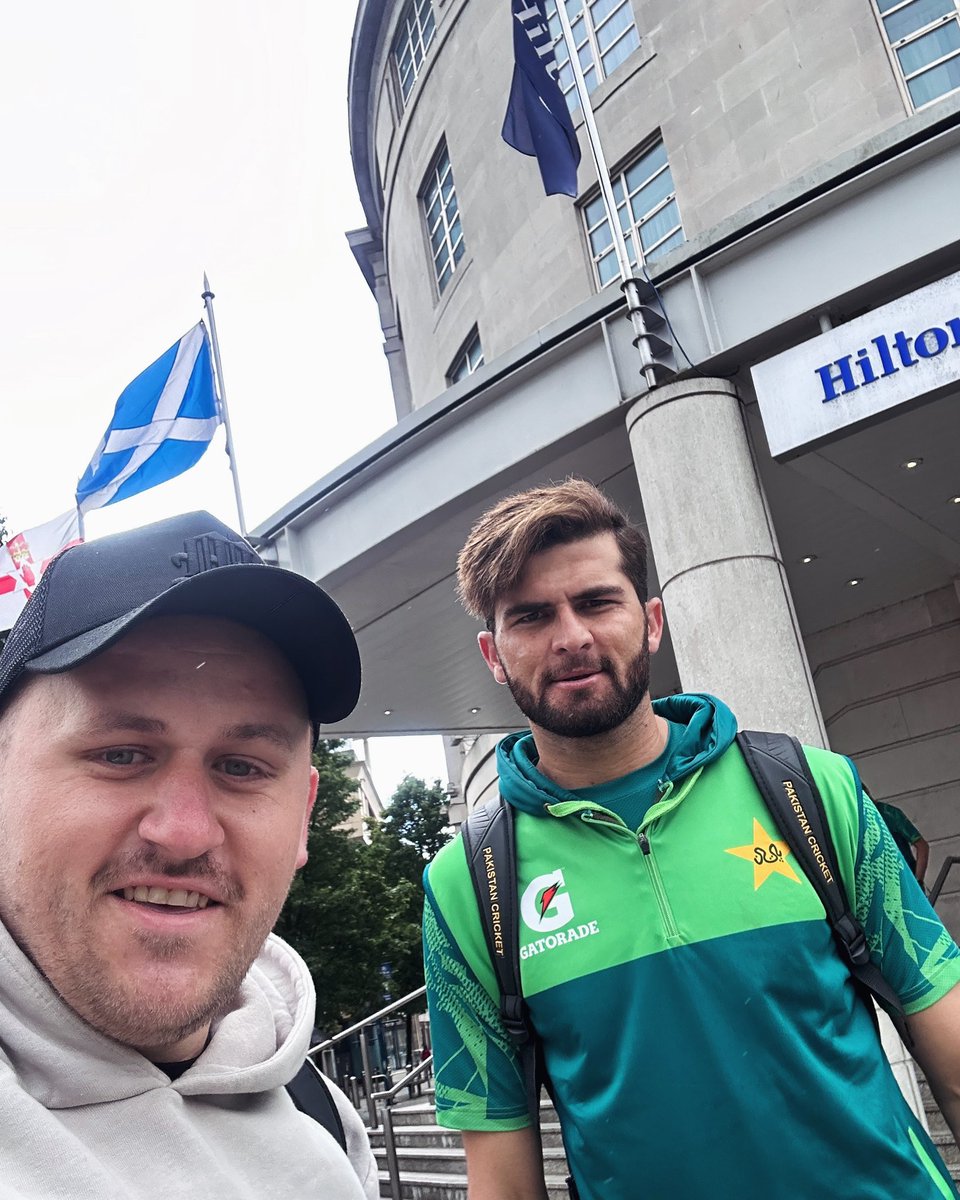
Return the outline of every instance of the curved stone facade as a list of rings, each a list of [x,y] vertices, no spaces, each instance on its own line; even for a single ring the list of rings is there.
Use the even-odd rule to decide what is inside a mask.
[[[391,51],[404,3],[362,3],[358,14],[349,95],[354,164],[371,232],[384,248],[382,268],[402,333],[412,408],[422,406],[446,388],[445,372],[475,325],[488,363],[592,296],[597,287],[579,206],[596,191],[596,176],[587,151],[579,109],[574,113],[583,148],[577,204],[562,196],[544,197],[536,164],[508,147],[499,137],[512,71],[510,6],[482,0],[433,0],[434,35],[403,105]],[[806,6],[733,0],[696,0],[680,5],[664,0],[631,0],[640,44],[591,95],[609,164],[615,173],[655,139],[663,138],[687,239],[714,231],[727,219],[815,167],[905,119],[907,103],[869,0],[818,0]],[[440,143],[448,148],[466,248],[449,284],[438,296],[419,196]],[[655,263],[662,276],[685,257],[683,246]]]

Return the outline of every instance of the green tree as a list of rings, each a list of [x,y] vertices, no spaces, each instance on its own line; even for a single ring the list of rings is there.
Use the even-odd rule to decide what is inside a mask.
[[[369,871],[389,896],[388,914],[383,926],[383,961],[390,964],[389,991],[395,998],[414,990],[423,983],[421,924],[423,900],[422,877],[425,865],[451,837],[446,808],[446,796],[439,780],[429,788],[422,779],[406,776],[394,793],[379,826],[373,829],[364,855]]]
[[[339,741],[320,741],[313,758],[320,777],[316,802],[308,831],[308,862],[295,878],[274,930],[301,953],[314,979],[317,992],[317,1025],[330,1033],[377,1006],[379,999],[378,917],[370,902],[361,856],[362,841],[341,825],[355,813],[358,806],[354,781],[345,773],[352,757]]]
[[[365,840],[341,826],[357,809],[354,783],[345,772],[352,758],[341,742],[321,742],[314,758],[321,780],[308,834],[308,863],[295,879],[275,929],[302,954],[313,976],[317,992],[317,1025],[330,1034],[383,1006],[385,992],[395,999],[419,987],[424,981],[420,927],[423,900],[422,877],[425,863],[451,836],[446,826],[445,797],[439,782],[428,788],[423,780],[407,777],[398,788],[381,823],[371,822]]]
[[[383,821],[383,828],[400,843],[414,848],[422,860],[430,861],[452,836],[448,822],[445,793],[439,779],[428,789],[424,780],[408,775],[403,779],[391,799]]]

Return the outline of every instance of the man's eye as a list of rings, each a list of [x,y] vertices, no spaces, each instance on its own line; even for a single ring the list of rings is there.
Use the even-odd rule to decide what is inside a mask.
[[[222,761],[221,766],[223,773],[232,777],[240,779],[249,778],[259,774],[258,769],[253,764],[246,760],[230,758]]]
[[[138,761],[139,752],[135,750],[126,748],[117,748],[103,751],[103,760],[109,764],[122,767],[132,765]]]
[[[536,611],[523,614],[517,620],[517,624],[531,624],[536,622],[541,619],[542,615],[541,611]]]

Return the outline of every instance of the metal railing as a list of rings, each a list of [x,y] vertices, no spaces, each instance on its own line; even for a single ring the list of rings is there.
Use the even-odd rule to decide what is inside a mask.
[[[955,865],[960,863],[960,856],[949,856],[945,858],[940,871],[928,896],[931,906],[935,904],[940,895],[950,870]]]
[[[394,1132],[392,1104],[398,1093],[406,1087],[411,1087],[416,1082],[421,1082],[420,1076],[428,1076],[432,1069],[432,1055],[430,1055],[409,1072],[389,1089],[375,1093],[370,1097],[375,1106],[378,1101],[383,1101],[382,1122],[386,1162],[389,1179],[391,1200],[401,1200],[401,1191],[400,1174]]]
[[[374,1098],[374,1081],[386,1077],[381,1075],[374,1075],[371,1070],[366,1029],[390,1014],[408,1006],[425,995],[425,985],[412,992],[310,1049],[309,1056],[320,1059],[322,1070],[331,1078],[337,1078],[333,1047],[337,1044],[358,1033],[363,1075],[364,1088],[371,1130],[378,1125],[377,1107]],[[432,1060],[427,1059],[420,1063],[413,1075]],[[355,1105],[359,1110],[358,1097],[355,1093],[352,1097]]]

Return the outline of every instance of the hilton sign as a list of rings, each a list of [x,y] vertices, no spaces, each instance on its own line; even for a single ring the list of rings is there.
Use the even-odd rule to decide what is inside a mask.
[[[903,404],[960,382],[960,274],[952,275],[752,367],[752,376],[771,452],[775,458],[788,457]]]

